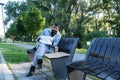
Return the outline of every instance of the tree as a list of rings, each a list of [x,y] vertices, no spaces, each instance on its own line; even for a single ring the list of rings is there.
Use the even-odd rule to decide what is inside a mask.
[[[6,11],[7,18],[6,16],[5,22],[6,24],[10,21],[12,20],[14,25],[15,31],[16,29],[17,38],[21,39],[23,36],[24,38],[27,37],[25,38],[30,37],[35,38],[35,36],[39,34],[45,23],[45,19],[42,17],[42,13],[34,6],[33,5],[27,6],[27,3],[23,2],[11,2],[9,1],[5,7]],[[10,31],[12,31],[13,27],[11,28],[10,29],[10,30],[7,30],[9,31],[5,33],[8,34],[9,34]],[[28,6],[29,8],[29,9],[27,8]]]
[[[120,16],[119,18],[120,12],[120,0],[55,0],[27,0],[27,3],[21,4],[20,3],[21,7],[18,7],[19,5],[12,3],[6,5],[10,5],[5,9],[9,11],[5,13],[8,15],[6,21],[11,19],[15,21],[16,22],[15,20],[17,20],[16,26],[17,28],[20,35],[32,35],[33,37],[38,34],[45,24],[45,27],[52,27],[49,25],[52,25],[56,21],[60,23],[60,31],[62,32],[63,36],[72,37],[78,37],[82,40],[87,33],[92,32],[97,30],[101,31],[102,30],[112,31],[114,37],[119,37],[120,35],[120,27],[119,29],[120,23]],[[37,22],[40,22],[42,21],[38,20],[43,17],[40,17],[37,19],[39,12],[36,11],[40,11],[40,14],[45,18],[44,25],[41,23],[41,27],[40,24]],[[22,14],[17,14],[17,12],[21,13],[21,12],[26,10],[27,8],[28,7],[29,7],[29,9],[24,15]],[[21,33],[19,31],[22,31],[22,29],[25,29],[25,33],[27,34]],[[23,9],[23,5],[24,6],[27,6],[26,8],[24,7],[26,9]],[[23,16],[21,17],[17,17],[21,15]],[[19,25],[23,27],[18,27]],[[33,6],[34,3],[35,6]],[[103,14],[102,15],[102,16],[99,15]],[[37,8],[34,7],[36,6]],[[35,31],[32,30],[34,29]],[[32,8],[31,6],[32,5]]]
[[[49,25],[54,23],[55,22],[59,22],[61,26],[60,30],[65,32],[65,35],[63,36],[70,36],[69,33],[70,35],[71,31],[69,28],[71,27],[69,27],[71,19],[71,15],[75,9],[77,4],[78,0],[61,0],[57,1],[51,0],[43,0],[45,1],[41,0],[34,0],[36,1],[31,0],[27,0],[28,3],[32,2],[42,11],[43,15],[46,19],[46,26],[49,27]]]
[[[6,34],[5,34],[7,38],[12,38],[13,40],[13,44],[14,42],[14,40],[17,35],[16,23],[12,23],[14,24],[11,24],[9,29],[7,30]]]
[[[8,33],[11,32],[13,30],[14,31],[15,29],[16,38],[21,38],[21,34],[22,36],[25,32],[26,31],[22,29],[24,28],[21,20],[19,16],[20,16],[27,10],[27,6],[26,2],[20,2],[12,1],[14,2],[10,1],[5,5],[5,12],[7,16],[6,17],[4,23],[6,25],[11,21],[13,21],[13,23],[11,23],[10,27],[6,33],[8,35],[11,35],[12,34],[13,35],[15,34],[10,33],[10,34]],[[14,27],[13,25],[14,23]],[[8,36],[10,37],[12,36]]]
[[[20,2],[12,1],[14,2],[9,1],[5,6],[5,14],[7,15],[4,22],[6,26],[8,23],[8,22],[12,20],[13,22],[17,20],[18,16],[23,12],[27,10],[27,6],[26,2]]]
[[[24,41],[23,37],[28,36],[26,34],[27,30],[26,32],[23,20],[25,14],[23,14],[25,13],[21,14],[18,18],[16,22],[16,27],[18,36],[20,39],[20,40]]]
[[[38,8],[37,8],[33,5],[32,4],[29,8],[29,9],[26,13],[23,20],[26,33],[26,35],[31,36],[32,36],[33,39],[35,39],[36,35],[38,35],[43,28],[45,24],[45,19],[42,15],[42,14]]]

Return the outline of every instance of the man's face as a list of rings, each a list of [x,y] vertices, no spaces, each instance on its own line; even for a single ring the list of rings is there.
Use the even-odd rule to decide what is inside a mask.
[[[52,29],[52,34],[55,35],[59,29],[59,26],[53,26]]]

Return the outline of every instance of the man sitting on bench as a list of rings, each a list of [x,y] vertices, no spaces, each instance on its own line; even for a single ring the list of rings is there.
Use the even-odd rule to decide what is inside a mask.
[[[40,35],[39,37],[38,35],[36,46],[35,45],[36,50],[35,55],[33,60],[29,71],[27,75],[26,76],[28,77],[33,75],[35,71],[36,66],[39,66],[40,69],[42,69],[42,61],[43,63],[42,58],[45,52],[46,53],[52,53],[56,50],[54,50],[55,48],[53,47],[57,46],[58,43],[61,37],[61,35],[59,31],[59,24],[57,23],[55,23],[52,28],[48,28],[43,30]]]

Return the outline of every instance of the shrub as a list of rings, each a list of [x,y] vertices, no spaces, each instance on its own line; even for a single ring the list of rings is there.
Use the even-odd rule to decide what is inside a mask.
[[[108,32],[106,31],[101,31],[97,30],[92,32],[91,32],[87,34],[86,35],[84,39],[86,41],[90,41],[94,38],[103,37],[109,37]]]

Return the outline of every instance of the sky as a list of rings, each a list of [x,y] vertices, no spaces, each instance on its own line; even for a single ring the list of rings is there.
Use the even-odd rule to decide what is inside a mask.
[[[3,17],[5,18],[4,8],[3,11],[4,16],[2,17],[2,6],[0,4],[0,36],[4,36],[4,30],[3,26],[4,28],[3,23]],[[8,1],[26,1],[24,0],[0,0],[0,3],[6,4]],[[6,30],[6,29],[5,28],[5,30]]]

